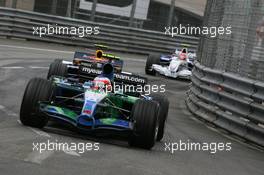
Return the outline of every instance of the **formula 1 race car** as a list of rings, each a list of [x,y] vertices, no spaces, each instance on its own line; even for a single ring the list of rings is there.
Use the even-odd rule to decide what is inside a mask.
[[[177,48],[174,54],[170,55],[158,55],[154,54],[149,56],[146,63],[145,69],[145,73],[149,75],[156,75],[156,72],[160,73],[159,74],[174,78],[182,78],[189,79],[192,74],[192,70],[196,56],[195,52],[186,48],[181,49]]]
[[[126,84],[144,87],[147,83],[147,78],[134,74],[127,72],[122,71],[123,65],[123,61],[119,59],[120,58],[111,54],[104,54],[102,50],[96,50],[96,54],[79,52],[75,52],[73,62],[57,59],[53,62],[50,65],[47,77],[48,79],[52,76],[56,75],[57,76],[72,78],[78,79],[79,82],[84,82],[88,80],[93,80],[97,76],[101,74],[103,65],[109,63],[114,67],[113,81],[120,84]],[[100,48],[104,47],[100,45]],[[109,78],[112,79],[112,77]]]
[[[73,65],[77,66],[82,64],[83,65],[87,67],[101,69],[102,67],[105,63],[111,63],[114,67],[114,71],[119,73],[122,71],[123,65],[123,60],[119,59],[121,58],[111,53],[106,53],[102,50],[107,50],[108,48],[107,46],[103,45],[95,44],[96,50],[96,52],[95,53],[87,52],[75,52],[73,61]]]
[[[40,78],[32,78],[29,82],[24,93],[20,111],[20,119],[23,125],[39,128],[43,128],[47,123],[49,119],[55,119],[58,121],[69,123],[80,131],[93,133],[99,130],[102,131],[115,131],[129,134],[129,145],[147,149],[151,149],[154,145],[156,140],[159,141],[163,138],[166,118],[167,118],[169,103],[166,97],[159,94],[155,94],[151,96],[143,96],[139,97],[129,96],[121,92],[114,92],[108,87],[111,87],[110,80],[104,75],[113,73],[113,69],[109,72],[110,68],[110,64],[103,65],[102,76],[96,78],[92,81],[86,81],[83,83],[73,81],[69,78],[53,76],[48,80]]]

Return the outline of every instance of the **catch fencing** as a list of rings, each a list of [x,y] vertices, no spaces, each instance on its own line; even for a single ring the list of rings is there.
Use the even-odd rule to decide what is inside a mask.
[[[192,84],[187,97],[186,103],[191,112],[208,122],[220,127],[247,140],[258,144],[264,146],[264,0],[228,0],[222,1],[208,0],[204,20],[204,26],[232,26],[232,34],[219,36],[214,38],[210,38],[206,36],[201,36],[201,41],[199,45],[198,54],[199,62],[196,63],[193,71]]]

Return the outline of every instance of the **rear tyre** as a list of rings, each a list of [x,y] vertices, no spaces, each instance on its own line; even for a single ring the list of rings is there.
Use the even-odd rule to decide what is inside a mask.
[[[160,64],[160,55],[158,54],[152,54],[148,56],[146,63],[145,69],[145,73],[149,75],[154,75],[155,77],[156,73],[156,72],[153,68],[152,70],[152,65],[155,64]]]
[[[134,120],[134,125],[133,132],[129,141],[130,146],[134,146],[146,149],[151,149],[154,145],[157,137],[158,129],[158,115],[159,107],[157,103],[153,101],[149,101],[141,99],[140,99],[133,106],[131,115],[133,120]]]
[[[47,78],[48,80],[51,76],[55,76],[66,77],[67,75],[68,69],[66,64],[63,64],[62,60],[61,59],[57,59],[55,60],[50,64],[48,73]]]
[[[53,90],[53,86],[51,82],[47,80],[39,78],[34,78],[29,81],[29,82],[25,90],[20,110],[20,120],[23,125],[39,128],[43,128],[47,123],[48,121],[48,117],[44,115],[39,115],[39,107],[38,102],[41,101],[49,101],[51,97]]]
[[[160,107],[159,108],[159,117],[158,115],[159,121],[159,127],[157,137],[157,141],[161,141],[164,135],[166,121],[167,119],[169,107],[169,103],[168,99],[164,96],[159,94],[152,94],[151,97],[152,97],[154,101],[158,102]]]

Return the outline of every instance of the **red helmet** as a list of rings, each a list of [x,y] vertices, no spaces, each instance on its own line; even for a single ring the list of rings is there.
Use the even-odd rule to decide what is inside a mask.
[[[187,54],[185,53],[180,53],[179,55],[179,59],[182,60],[186,60],[187,58]]]
[[[103,89],[109,91],[111,91],[112,88],[111,83],[111,82],[108,78],[104,77],[96,77],[93,82],[94,82],[94,89],[98,89],[96,90]]]

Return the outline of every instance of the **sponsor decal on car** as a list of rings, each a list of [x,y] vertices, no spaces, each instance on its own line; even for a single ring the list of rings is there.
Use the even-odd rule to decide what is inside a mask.
[[[89,68],[87,67],[81,67],[81,69],[80,67],[81,71],[89,74],[95,74],[100,75],[102,72],[102,70],[98,70]]]
[[[118,79],[130,81],[140,83],[145,83],[145,79],[139,77],[123,74],[115,74],[114,77]]]
[[[136,76],[125,74],[120,74],[116,73],[115,75],[114,73],[114,78],[117,79],[122,80],[129,81],[137,83],[144,83],[142,84],[146,83],[146,80],[143,78]],[[81,71],[87,74],[93,74],[100,75],[102,72],[102,70],[93,69],[86,67],[81,67],[81,69],[80,67]]]

